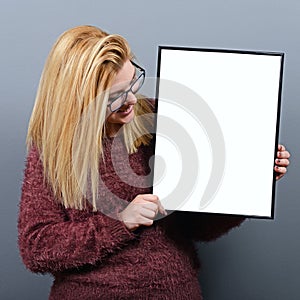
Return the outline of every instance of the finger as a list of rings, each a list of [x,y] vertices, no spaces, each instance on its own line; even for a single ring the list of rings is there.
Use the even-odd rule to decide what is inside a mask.
[[[144,202],[141,207],[143,208],[141,209],[145,209],[150,210],[156,213],[158,212],[158,204],[153,202]]]
[[[281,179],[284,175],[285,174],[281,174],[276,176],[276,180],[277,180]]]
[[[122,220],[123,222],[133,229],[135,229],[141,225],[149,226],[153,224],[153,220],[152,219],[141,214],[141,208],[138,213],[138,215],[134,214],[133,213],[126,216]],[[145,215],[147,215],[148,214],[144,212]],[[148,211],[149,213],[149,210]]]
[[[158,198],[156,198],[158,197],[151,194],[141,194],[137,196],[132,202],[133,203],[148,203],[153,202],[151,203],[156,203]]]
[[[164,215],[167,215],[167,213],[163,206],[162,205],[158,197],[158,196],[150,194],[145,194],[144,196],[143,194],[143,199],[149,201],[153,202],[157,204],[159,209],[159,212]]]
[[[278,144],[278,150],[281,151],[285,151],[286,150],[284,146],[285,145]]]
[[[155,217],[158,211],[159,210],[155,210],[149,209],[146,207],[142,207],[140,212],[141,216],[146,218],[149,219],[153,220]]]
[[[164,215],[167,216],[167,213],[165,209],[161,203],[160,200],[158,204],[159,210],[159,212]]]
[[[139,224],[142,225],[147,226],[151,226],[153,223],[153,219],[148,218],[143,216],[140,216],[139,220]]]
[[[280,166],[284,166],[285,167],[289,165],[289,160],[287,159],[276,159],[275,161],[276,165]]]
[[[142,225],[145,226],[151,226],[153,224],[153,220],[145,217],[140,216],[140,217],[138,221],[139,222],[133,222],[124,220],[125,226],[126,224],[132,229],[130,230],[135,230]]]
[[[143,202],[138,202],[132,203],[133,208],[132,213],[132,215],[140,215],[142,210],[147,210],[151,211],[155,213],[158,211],[158,205],[155,203],[143,200]]]
[[[158,196],[151,194],[142,194],[141,196],[143,197],[141,198],[147,201],[156,202],[159,200]]]
[[[132,231],[136,230],[140,225],[137,223],[131,223],[129,224]]]
[[[287,172],[287,169],[284,167],[275,166],[274,169],[277,173],[281,173],[277,175],[284,174]]]
[[[289,152],[285,150],[286,151],[278,151],[277,153],[277,157],[280,158],[290,158],[290,153]]]

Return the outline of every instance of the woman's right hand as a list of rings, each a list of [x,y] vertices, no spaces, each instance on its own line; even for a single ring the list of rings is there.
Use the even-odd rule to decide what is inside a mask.
[[[132,231],[136,229],[141,225],[147,226],[151,226],[155,217],[159,212],[164,215],[167,215],[167,213],[163,207],[159,199],[156,195],[150,194],[142,194],[135,197],[129,205],[119,214],[119,218],[125,225],[128,229]]]

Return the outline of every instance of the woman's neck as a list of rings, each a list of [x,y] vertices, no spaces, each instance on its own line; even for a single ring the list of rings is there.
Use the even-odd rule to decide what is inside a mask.
[[[111,124],[107,124],[106,127],[105,132],[106,130],[106,135],[109,137],[115,137],[118,133],[120,129],[121,129],[123,125],[122,124],[118,124],[110,123]]]

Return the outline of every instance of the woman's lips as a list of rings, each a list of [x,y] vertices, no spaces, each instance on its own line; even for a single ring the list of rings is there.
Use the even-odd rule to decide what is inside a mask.
[[[127,108],[123,108],[117,111],[117,113],[123,116],[125,116],[129,114],[130,114],[133,109],[133,105],[129,105]]]

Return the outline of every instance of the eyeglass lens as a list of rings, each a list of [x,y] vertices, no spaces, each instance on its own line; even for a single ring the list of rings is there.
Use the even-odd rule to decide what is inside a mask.
[[[123,93],[111,103],[110,107],[112,112],[118,110],[125,102],[128,96],[128,93],[131,92],[134,94],[137,93],[143,84],[144,82],[144,74],[140,74],[140,75],[133,84],[130,88],[130,89],[126,91]]]

